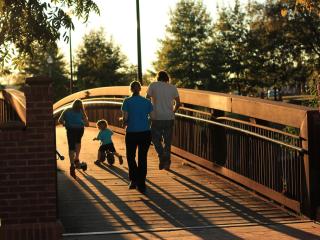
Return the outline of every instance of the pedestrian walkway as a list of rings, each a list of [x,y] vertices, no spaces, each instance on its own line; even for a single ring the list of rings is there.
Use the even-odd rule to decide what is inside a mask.
[[[256,195],[216,175],[194,168],[177,157],[173,157],[173,163],[170,171],[158,170],[158,162],[153,146],[149,150],[148,161],[147,190],[146,195],[134,190],[128,190],[128,170],[125,157],[123,166],[117,162],[111,167],[107,164],[95,165],[96,156],[99,143],[91,140],[97,135],[97,129],[87,127],[84,135],[80,160],[87,162],[88,168],[87,172],[77,171],[78,180],[76,181],[69,176],[69,161],[67,155],[67,141],[63,127],[57,127],[57,147],[60,153],[67,157],[65,161],[58,160],[58,183],[59,217],[64,227],[63,239],[70,240],[129,239],[279,239],[320,239],[320,225],[312,222],[283,209],[279,206]],[[124,136],[115,134],[114,141],[117,150],[125,156]]]

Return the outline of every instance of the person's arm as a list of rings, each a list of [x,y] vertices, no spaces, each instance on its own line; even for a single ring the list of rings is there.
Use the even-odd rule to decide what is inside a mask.
[[[153,86],[149,85],[147,91],[146,99],[147,97],[147,99],[151,99],[152,95],[152,87]]]
[[[127,109],[128,111],[127,106],[128,108],[127,104],[127,100],[125,99],[121,107],[122,116],[119,119],[121,123],[122,127],[126,128],[125,127],[127,126],[128,118],[128,114]]]
[[[65,126],[65,122],[64,115],[66,110],[64,110],[60,116],[58,120],[58,123],[63,124],[61,125]]]
[[[121,116],[122,122],[122,126],[125,127],[127,126],[128,118],[128,112],[124,111],[122,111],[122,118]]]
[[[175,113],[179,108],[181,105],[180,98],[178,95],[175,99],[175,104],[173,112]]]
[[[89,125],[89,121],[87,116],[85,112],[86,111],[82,111],[82,116],[83,114],[82,119],[83,117],[84,126],[88,127]]]
[[[99,140],[100,132],[99,132],[97,136],[94,138],[93,137],[93,141]]]

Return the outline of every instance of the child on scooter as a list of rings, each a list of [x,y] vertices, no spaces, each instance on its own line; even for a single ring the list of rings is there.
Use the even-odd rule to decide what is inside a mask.
[[[112,132],[112,130],[108,128],[108,122],[104,119],[102,119],[97,121],[96,125],[99,130],[100,130],[97,136],[92,140],[99,140],[100,142],[100,146],[98,150],[98,158],[95,162],[95,164],[99,164],[99,163],[104,161],[107,153],[110,153],[117,156],[119,160],[119,164],[122,165],[123,163],[123,159],[121,155],[117,152],[112,141],[113,130]]]

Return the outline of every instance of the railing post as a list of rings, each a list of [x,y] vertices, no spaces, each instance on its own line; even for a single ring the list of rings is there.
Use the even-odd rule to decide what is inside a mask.
[[[304,181],[302,184],[303,199],[302,200],[302,212],[308,216],[313,219],[317,218],[317,209],[320,205],[320,133],[320,117],[318,111],[308,111],[300,129],[300,136],[302,140],[302,147],[308,152],[305,153],[303,158],[304,162],[303,164],[304,168],[302,172],[304,176]]]
[[[215,126],[213,129],[213,154],[210,156],[213,156],[213,162],[221,166],[224,166],[226,162],[226,152],[227,148],[226,143],[226,130],[222,127]],[[224,112],[219,110],[213,110],[212,115],[212,119],[216,119],[216,118],[224,116]]]

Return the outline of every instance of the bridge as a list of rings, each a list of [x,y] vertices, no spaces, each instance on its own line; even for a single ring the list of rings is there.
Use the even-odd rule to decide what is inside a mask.
[[[61,126],[55,126],[54,121],[66,107],[70,106],[73,100],[79,98],[83,100],[90,122],[90,127],[86,128],[83,141],[82,160],[88,162],[88,171],[77,171],[78,181],[73,180],[68,174],[68,158],[64,161],[56,160],[50,167],[51,171],[49,175],[36,174],[32,176],[44,179],[54,178],[56,190],[50,190],[50,194],[39,194],[37,198],[50,196],[53,209],[44,213],[48,218],[48,213],[54,213],[51,219],[37,218],[37,222],[52,222],[57,219],[53,229],[59,229],[58,225],[63,226],[63,232],[55,231],[66,239],[122,239],[167,239],[174,238],[201,239],[254,239],[267,237],[289,239],[320,239],[320,226],[315,222],[318,218],[319,196],[319,155],[320,143],[318,134],[320,121],[318,111],[311,108],[259,99],[196,90],[178,89],[183,105],[176,115],[173,144],[173,164],[170,171],[161,171],[157,169],[157,160],[155,150],[151,147],[148,158],[147,194],[142,194],[137,191],[128,190],[128,170],[125,162],[121,167],[117,162],[113,168],[104,163],[99,166],[92,163],[96,159],[97,143],[91,140],[98,133],[94,123],[101,118],[107,119],[115,133],[115,144],[121,153],[125,156],[124,132],[119,123],[120,107],[124,97],[129,95],[129,87],[107,87],[85,90],[69,96],[50,106],[50,85],[49,79],[27,79],[27,87],[25,93],[14,90],[2,90],[0,105],[1,118],[0,123],[1,128],[0,135],[4,133],[9,143],[11,131],[30,131],[40,125],[42,130],[37,129],[28,136],[43,137],[45,142],[56,142],[47,154],[41,154],[40,159],[55,158],[55,147],[67,157],[67,148],[65,132]],[[0,229],[0,234],[14,234],[11,225],[16,224],[24,225],[26,221],[8,214],[8,210],[0,208],[0,215],[3,225]],[[3,170],[8,169],[13,156],[16,163],[18,157],[6,153],[6,163],[1,164]],[[0,201],[10,206],[10,201],[14,196],[0,193]],[[1,170],[0,181],[10,185],[10,175]],[[33,147],[30,151],[42,151],[41,147]],[[43,171],[37,158],[36,166]],[[44,183],[41,191],[49,189]],[[46,224],[40,231],[50,228]],[[39,134],[53,130],[51,134]],[[8,209],[17,215],[17,211]],[[28,158],[28,165],[33,160]],[[144,86],[142,94],[147,90]],[[50,130],[44,129],[48,125]]]

